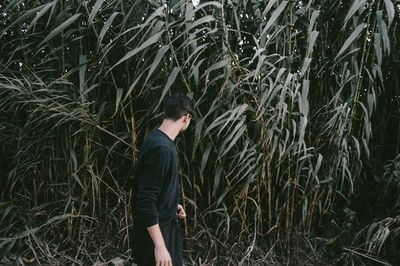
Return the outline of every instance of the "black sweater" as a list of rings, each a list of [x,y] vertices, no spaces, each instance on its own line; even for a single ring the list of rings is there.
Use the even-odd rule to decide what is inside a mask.
[[[179,187],[178,168],[176,150],[174,142],[164,133],[160,129],[155,129],[149,135],[141,147],[138,157],[136,172],[133,184],[133,213],[134,225],[148,227],[157,224],[163,224],[171,221],[176,215],[179,198]]]

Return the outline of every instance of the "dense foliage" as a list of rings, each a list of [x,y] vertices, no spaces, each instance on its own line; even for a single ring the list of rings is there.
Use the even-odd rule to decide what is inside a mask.
[[[180,0],[91,1],[68,0],[5,0],[0,3],[0,254],[1,262],[65,264],[105,262],[116,256],[130,257],[131,190],[136,154],[146,134],[161,122],[160,107],[165,96],[177,91],[185,92],[196,101],[196,122],[177,142],[181,169],[181,197],[189,217],[182,225],[185,237],[185,260],[192,265],[271,263],[285,262],[298,264],[331,262],[343,264],[399,263],[400,197],[399,78],[400,60],[400,3],[389,0],[319,1],[246,0],[198,1]]]

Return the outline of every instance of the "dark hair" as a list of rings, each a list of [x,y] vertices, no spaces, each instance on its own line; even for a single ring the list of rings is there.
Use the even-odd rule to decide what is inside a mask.
[[[193,102],[190,98],[183,94],[174,94],[174,95],[167,97],[164,102],[164,106],[165,118],[172,119],[175,121],[179,119],[183,116],[189,113],[189,114],[193,116],[194,110],[194,106]]]

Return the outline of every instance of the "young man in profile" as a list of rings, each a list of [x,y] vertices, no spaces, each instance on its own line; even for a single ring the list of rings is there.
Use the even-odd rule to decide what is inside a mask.
[[[179,202],[179,175],[176,149],[174,141],[178,134],[182,133],[189,127],[194,108],[192,101],[185,95],[174,95],[167,98],[164,103],[165,117],[159,128],[152,130],[141,147],[138,158],[136,172],[133,187],[133,255],[138,266],[178,266],[182,265],[180,230],[176,217],[183,218],[187,215]]]

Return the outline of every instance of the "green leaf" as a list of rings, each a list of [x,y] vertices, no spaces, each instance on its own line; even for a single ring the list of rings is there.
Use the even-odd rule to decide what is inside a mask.
[[[203,153],[201,161],[200,172],[201,183],[204,183],[204,172],[208,159],[212,146],[212,144],[213,143],[209,142],[206,147]]]
[[[209,1],[205,2],[195,7],[195,12],[196,12],[201,9],[202,9],[207,6],[212,5],[218,8],[222,8],[223,6],[220,2],[216,1]]]
[[[122,14],[118,12],[114,12],[107,20],[101,30],[101,31],[99,35],[98,41],[98,45],[99,47],[105,35],[110,28],[111,25],[117,15]]]
[[[72,169],[73,171],[77,171],[78,169],[78,163],[75,150],[74,149],[70,149],[70,154],[72,162]]]
[[[374,48],[377,61],[377,64],[380,65],[382,64],[382,51],[381,42],[381,38],[379,33],[374,33]]]
[[[49,35],[38,45],[40,46],[49,41],[67,28],[78,19],[81,15],[80,13],[78,14],[76,14],[64,22],[59,26],[49,33]]]
[[[72,176],[74,179],[79,185],[82,189],[85,189],[81,181],[80,180],[79,176],[74,172],[73,171]]]
[[[388,27],[390,27],[390,26],[393,21],[395,13],[395,11],[393,3],[391,0],[384,0],[385,6],[387,12],[388,18]]]
[[[367,24],[363,23],[359,25],[356,28],[346,40],[335,58],[335,61],[337,61],[338,57],[343,54],[344,51],[356,40],[364,29],[366,25]]]
[[[223,6],[220,2],[214,1],[207,1],[197,6],[193,9],[192,10],[188,10],[186,14],[186,18],[190,18],[191,19],[194,15],[197,12],[203,9],[208,6],[212,5],[218,8],[223,8]]]
[[[344,29],[348,21],[359,9],[365,5],[365,0],[354,0],[354,1],[347,14],[344,20],[344,22],[343,29]]]
[[[389,55],[391,50],[390,40],[388,34],[388,29],[384,20],[382,20],[380,24],[379,22],[379,28],[381,36],[383,43],[383,47],[386,54],[387,55]]]
[[[244,121],[243,119],[241,122],[237,124],[237,125],[232,132],[226,139],[225,142],[226,140],[229,144],[228,147],[223,150],[221,155],[219,156],[222,157],[228,153],[232,147],[236,144],[238,140],[243,134],[246,130],[247,129],[247,125],[243,125]],[[231,138],[234,137],[233,139]],[[223,146],[225,146],[224,144]]]
[[[317,162],[315,168],[313,172],[313,177],[316,181],[318,185],[319,184],[319,180],[318,175],[322,162],[323,158],[322,154],[318,154],[318,157]]]
[[[220,183],[220,179],[221,175],[223,169],[221,163],[217,163],[217,166],[215,171],[214,178],[213,188],[212,195],[215,196]]]
[[[123,89],[119,88],[120,89],[117,89],[116,99],[115,106],[115,111],[113,115],[113,116],[117,113],[119,105],[120,105],[121,100],[123,93]]]
[[[37,13],[36,17],[34,18],[28,27],[28,29],[32,28],[32,26],[36,25],[37,22],[48,10],[56,5],[58,1],[56,0],[52,2],[44,5],[44,7],[38,12]]]
[[[45,4],[38,7],[31,9],[27,11],[21,15],[16,19],[7,27],[3,30],[0,32],[2,33],[0,36],[7,32],[8,30],[17,24],[23,21],[29,17],[35,14],[37,14],[37,12],[39,12],[49,4]]]
[[[210,67],[207,69],[203,75],[203,77],[208,75],[209,73],[213,71],[230,65],[232,61],[232,58],[228,56],[225,57],[225,58],[215,63]]]
[[[163,90],[160,98],[156,108],[153,110],[157,110],[158,108],[161,104],[165,96],[169,90],[176,78],[180,71],[180,68],[178,67],[174,67],[174,68],[170,74],[168,78],[167,82]]]
[[[96,15],[101,7],[104,1],[105,0],[97,0],[90,14],[88,19],[88,23],[91,24],[93,23],[93,20]]]
[[[308,28],[308,32],[312,32],[314,28],[315,23],[320,13],[321,12],[316,10],[314,11],[313,12],[311,16],[310,22]]]
[[[231,122],[235,121],[247,110],[249,106],[247,104],[243,104],[238,106],[233,110],[232,109],[230,116],[226,119],[225,123],[220,129],[218,133],[218,134],[222,134],[221,133],[227,125]]]
[[[213,21],[215,21],[215,17],[211,15],[206,15],[208,16],[204,16],[197,20],[196,20],[192,23],[190,25],[185,31],[186,32],[190,31],[193,28],[204,23],[209,23]]]
[[[361,153],[360,143],[359,143],[358,139],[353,136],[352,137],[353,141],[356,147],[357,154],[357,158],[360,159]]]
[[[314,45],[316,41],[319,34],[319,32],[315,30],[310,32],[308,40],[308,44],[307,48],[306,57],[310,57],[312,53]]]
[[[140,79],[145,72],[141,72],[138,76],[130,86],[127,93],[126,94],[123,101],[124,102],[128,99],[132,92],[135,88]]]
[[[266,15],[270,10],[272,7],[277,1],[278,0],[269,0],[269,1],[264,10],[262,14],[262,17],[266,16]]]
[[[84,102],[84,96],[87,86],[86,81],[86,77],[87,60],[87,56],[82,54],[80,54],[79,57],[79,86],[81,97],[82,102]]]
[[[169,46],[168,45],[164,45],[159,49],[155,58],[148,73],[147,77],[144,83],[144,85],[147,84],[147,83],[150,78],[152,74],[159,64],[161,60],[164,56],[167,51],[169,50]]]
[[[307,57],[304,60],[300,73],[300,77],[303,77],[306,72],[308,69],[311,63],[312,59]]]
[[[262,29],[261,35],[264,35],[272,25],[277,19],[284,9],[288,3],[288,1],[282,1],[282,2],[278,7],[272,14],[270,19],[268,21],[266,25],[263,30]]]
[[[165,30],[161,30],[163,31],[158,32],[148,39],[137,48],[129,52],[124,56],[114,65],[113,65],[109,71],[115,67],[116,66],[127,60],[138,53],[144,49],[157,42],[158,42]]]

